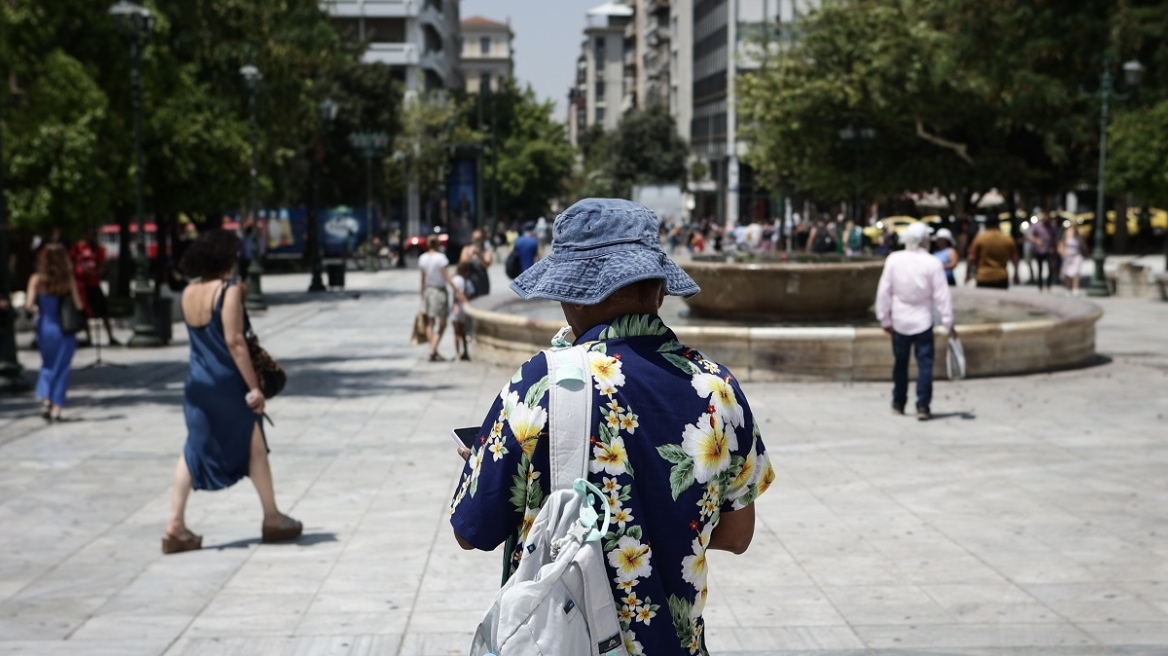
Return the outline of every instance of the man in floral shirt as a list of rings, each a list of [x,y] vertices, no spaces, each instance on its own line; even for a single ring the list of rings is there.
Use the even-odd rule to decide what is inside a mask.
[[[745,396],[730,371],[681,344],[656,314],[666,294],[692,297],[700,288],[662,252],[656,216],[645,207],[621,199],[587,199],[572,206],[554,221],[552,253],[516,279],[511,286],[522,298],[558,300],[579,344],[588,346],[594,404],[590,481],[605,492],[613,522],[602,546],[628,654],[649,656],[706,654],[702,613],[708,595],[706,550],[715,548],[741,554],[751,542],[754,526],[753,502],[775,478]],[[504,386],[485,419],[453,499],[451,523],[461,547],[490,551],[512,537],[511,570],[519,563],[526,535],[549,492],[547,361],[541,352],[524,364]]]

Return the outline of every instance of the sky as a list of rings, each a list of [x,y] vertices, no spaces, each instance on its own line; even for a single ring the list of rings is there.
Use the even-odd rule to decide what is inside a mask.
[[[514,39],[515,76],[521,87],[529,83],[541,100],[553,100],[556,104],[555,118],[564,121],[568,90],[575,78],[575,61],[579,54],[588,10],[605,3],[605,0],[461,0],[460,14],[463,19],[478,15],[503,22],[510,18]]]

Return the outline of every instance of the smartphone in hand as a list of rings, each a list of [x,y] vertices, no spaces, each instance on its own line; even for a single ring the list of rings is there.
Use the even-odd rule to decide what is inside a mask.
[[[461,447],[472,448],[477,439],[481,427],[477,426],[472,427],[458,428],[453,429],[451,435],[457,445]]]

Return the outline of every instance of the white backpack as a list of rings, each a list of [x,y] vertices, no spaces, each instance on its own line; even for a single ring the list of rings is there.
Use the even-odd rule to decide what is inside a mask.
[[[524,545],[525,552],[515,573],[501,589],[476,631],[469,656],[627,656],[600,544],[610,524],[610,511],[600,490],[587,481],[592,397],[587,355],[584,347],[546,349],[549,387],[549,449],[551,493],[536,518]],[[595,527],[598,516],[592,506],[598,501],[605,509],[602,528]]]

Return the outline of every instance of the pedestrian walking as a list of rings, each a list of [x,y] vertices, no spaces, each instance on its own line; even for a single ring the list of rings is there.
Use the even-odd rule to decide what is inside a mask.
[[[541,246],[537,236],[537,229],[536,224],[529,222],[523,226],[523,234],[516,239],[512,247],[518,255],[520,263],[520,274],[533,266],[540,256],[541,250]]]
[[[1015,285],[1020,284],[1018,265],[1019,261],[1018,252],[1012,239],[1001,231],[999,217],[991,216],[986,219],[984,231],[975,237],[969,248],[968,263],[969,267],[974,270],[977,287],[986,288],[1008,289],[1010,281],[1008,265],[1013,264],[1013,280]]]
[[[99,318],[102,322],[107,334],[108,343],[113,346],[122,344],[114,337],[107,299],[101,286],[102,276],[106,261],[106,250],[97,240],[95,231],[89,229],[84,238],[74,243],[70,250],[70,256],[74,264],[77,282],[82,292],[86,320],[83,327],[88,341],[93,342],[88,319]]]
[[[1036,281],[1040,292],[1044,290],[1051,292],[1055,279],[1054,266],[1057,247],[1056,229],[1052,215],[1045,211],[1039,211],[1039,220],[1031,226],[1026,235],[1026,240],[1033,246],[1033,257],[1037,267]]]
[[[446,360],[438,353],[439,344],[446,328],[449,312],[449,298],[448,289],[452,284],[452,278],[448,268],[450,263],[445,254],[440,249],[440,241],[438,235],[431,235],[427,241],[429,250],[419,257],[418,264],[421,275],[421,297],[425,322],[427,339],[430,349],[429,360],[437,362]],[[456,298],[463,303],[467,298],[461,291],[455,291]]]
[[[1064,232],[1059,242],[1057,251],[1062,261],[1061,271],[1064,282],[1072,296],[1080,296],[1080,286],[1081,270],[1083,262],[1084,242],[1077,223],[1072,220]]]
[[[459,300],[459,298],[469,299],[476,296],[475,283],[471,281],[472,272],[472,262],[463,260],[456,268],[456,274],[452,277],[451,286],[455,292],[450,312],[450,319],[454,334],[455,346],[455,358],[469,362],[468,338],[469,318],[466,313],[466,300]]]
[[[36,315],[35,333],[36,344],[42,359],[36,387],[36,394],[42,405],[42,417],[49,421],[60,421],[66,401],[73,359],[77,345],[75,334],[62,327],[62,312],[68,312],[67,303],[79,312],[84,303],[74,275],[73,266],[63,245],[59,243],[48,243],[39,251],[36,271],[28,281],[26,308]]]
[[[844,239],[845,255],[850,256],[863,255],[864,237],[862,229],[853,220],[848,220],[845,226]]]
[[[184,386],[184,415],[188,436],[173,473],[172,507],[162,540],[162,553],[167,554],[201,549],[203,537],[192,532],[185,523],[185,511],[191,490],[222,490],[249,476],[259,496],[263,512],[261,535],[264,543],[294,539],[302,533],[302,524],[278,510],[262,419],[266,401],[245,338],[247,320],[243,302],[247,289],[233,276],[240,250],[240,239],[233,231],[215,230],[203,234],[185,253],[179,267],[192,280],[184,290],[181,303],[190,343],[190,360],[188,376]]]
[[[929,229],[925,224],[917,223],[907,227],[901,235],[906,249],[892,253],[887,257],[879,283],[876,301],[876,314],[885,332],[891,337],[894,356],[892,408],[894,413],[903,415],[907,403],[909,352],[915,353],[918,366],[916,410],[918,420],[931,420],[932,383],[935,352],[934,343],[934,309],[940,314],[941,322],[951,336],[956,336],[950,292],[941,262],[927,252]]]
[[[494,248],[481,229],[474,229],[471,234],[471,242],[462,248],[459,259],[459,265],[465,263],[469,264],[469,275],[465,278],[473,283],[471,287],[472,291],[467,293],[467,299],[490,294],[490,284],[488,270],[494,259]]]
[[[661,249],[655,214],[641,205],[619,199],[587,199],[574,204],[556,219],[551,254],[514,281],[510,287],[523,298],[558,301],[579,345],[587,346],[590,371],[585,374],[594,409],[578,439],[590,440],[588,480],[604,491],[612,517],[611,530],[602,540],[611,593],[618,609],[624,644],[629,654],[682,655],[705,653],[703,611],[708,594],[706,552],[711,549],[743,553],[754,532],[754,501],[773,482],[774,474],[746,398],[733,375],[725,367],[680,344],[658,314],[665,294],[688,297],[701,290]],[[507,565],[512,572],[526,552],[524,540],[549,491],[547,359],[542,352],[529,359],[508,382],[486,416],[472,451],[459,450],[468,459],[452,502],[451,524],[462,548],[490,551],[510,538],[515,541]]]
[[[936,247],[933,254],[941,263],[947,284],[952,287],[956,285],[955,270],[959,260],[954,244],[954,239],[951,231],[945,228],[941,228],[933,237]]]

